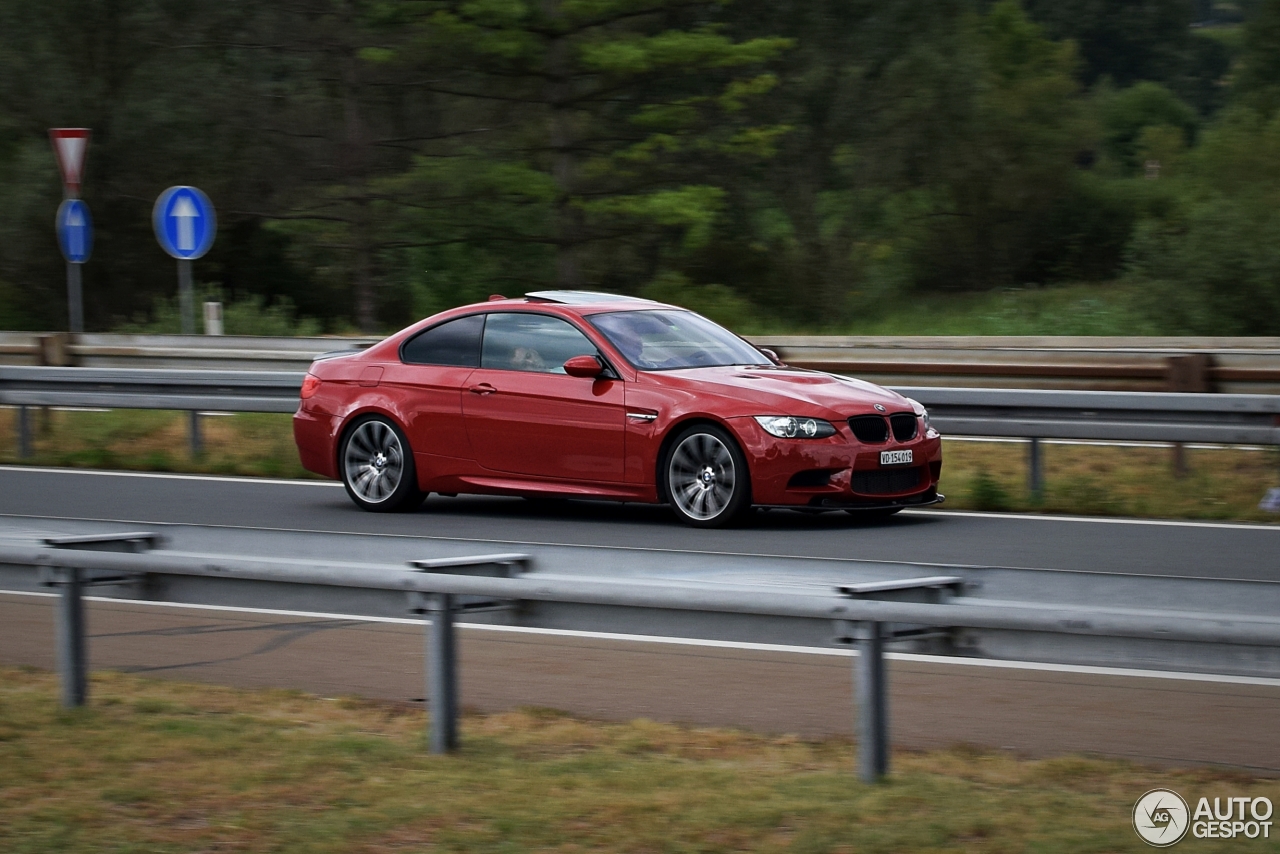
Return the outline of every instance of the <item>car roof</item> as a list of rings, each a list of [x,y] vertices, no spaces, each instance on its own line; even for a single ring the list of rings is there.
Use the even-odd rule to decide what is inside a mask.
[[[655,301],[638,297],[599,292],[572,290],[550,290],[525,293],[525,298],[530,302],[551,303],[578,307],[614,305],[621,303],[634,307],[639,307],[643,305],[659,306],[664,304]]]

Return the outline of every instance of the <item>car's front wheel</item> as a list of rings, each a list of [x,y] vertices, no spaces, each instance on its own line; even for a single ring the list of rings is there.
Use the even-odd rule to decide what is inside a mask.
[[[670,444],[662,469],[667,496],[676,515],[688,524],[699,527],[719,527],[730,524],[742,518],[750,508],[750,478],[746,460],[733,437],[724,429],[715,425],[701,424],[691,426],[680,432]]]
[[[340,451],[340,469],[343,483],[352,501],[363,509],[378,512],[391,512],[416,507],[425,496],[418,490],[413,457],[407,439],[399,428],[385,416],[374,415],[361,418],[347,430]]]

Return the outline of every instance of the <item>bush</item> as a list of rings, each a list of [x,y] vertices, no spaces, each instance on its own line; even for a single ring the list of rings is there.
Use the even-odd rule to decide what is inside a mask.
[[[985,470],[979,470],[970,481],[968,499],[975,510],[994,511],[1008,510],[1011,506],[1010,497],[1004,488]]]
[[[1280,116],[1270,118],[1246,108],[1230,111],[1213,130],[1205,133],[1202,145],[1185,159],[1186,174],[1174,183],[1178,190],[1176,207],[1140,222],[1126,252],[1129,271],[1151,289],[1153,307],[1163,315],[1162,323],[1177,332],[1198,334],[1280,335],[1280,164],[1274,154],[1280,147]]]
[[[1156,83],[1144,81],[1121,91],[1116,91],[1104,86],[1098,92],[1098,110],[1103,129],[1103,143],[1105,152],[1125,173],[1131,173],[1141,168],[1147,152],[1143,151],[1143,133],[1155,128],[1173,130],[1184,146],[1193,142],[1198,122],[1195,110],[1167,89]]]
[[[642,289],[642,297],[673,304],[695,311],[728,328],[740,332],[753,329],[758,325],[756,310],[752,304],[727,286],[716,284],[695,285],[678,273],[668,272],[661,274]]]
[[[323,329],[320,322],[312,318],[298,318],[291,300],[286,297],[278,297],[270,303],[262,295],[253,295],[246,299],[223,304],[224,334],[286,337],[319,335]],[[177,296],[157,299],[151,318],[136,318],[133,322],[120,325],[113,331],[127,333],[179,334],[182,328],[179,302]],[[207,301],[223,301],[220,289],[204,287],[199,289],[196,295],[196,332],[203,332],[200,303]]]

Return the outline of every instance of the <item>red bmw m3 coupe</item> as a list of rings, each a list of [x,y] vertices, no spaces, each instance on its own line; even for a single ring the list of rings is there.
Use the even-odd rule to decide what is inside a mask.
[[[755,506],[874,515],[940,502],[941,440],[921,405],[892,391],[855,379],[791,367],[696,313],[656,302],[600,293],[551,290],[452,309],[420,322],[360,352],[318,359],[305,378],[293,427],[302,462],[311,471],[342,480],[354,504],[371,511],[413,509],[431,492],[605,499],[666,504],[687,524],[710,527],[733,523]]]

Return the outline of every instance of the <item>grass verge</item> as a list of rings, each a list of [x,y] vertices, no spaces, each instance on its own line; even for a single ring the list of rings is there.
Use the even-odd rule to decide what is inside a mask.
[[[1280,516],[1257,508],[1267,489],[1280,485],[1280,449],[1254,451],[1235,448],[1185,451],[1190,473],[1180,478],[1172,473],[1172,449],[1044,444],[1046,488],[1042,501],[1035,501],[1026,488],[1026,444],[1003,442],[945,441],[942,490],[947,496],[947,507],[986,510],[1039,511],[1074,514],[1280,522]],[[288,415],[246,414],[202,418],[205,453],[197,458],[190,455],[185,414],[159,411],[34,411],[35,456],[20,462],[16,455],[15,410],[0,410],[0,436],[8,437],[0,451],[0,462],[40,465],[301,478],[314,477],[300,466]]]
[[[266,413],[242,413],[201,417],[204,454],[191,455],[186,412],[135,410],[90,411],[36,410],[31,411],[34,456],[24,461],[17,458],[16,409],[0,410],[0,434],[6,438],[0,457],[6,463],[147,471],[209,473],[292,478],[315,477],[301,467],[292,435],[291,415]]]
[[[424,753],[422,711],[348,698],[328,701],[294,692],[233,690],[105,673],[93,675],[91,706],[70,712],[57,707],[55,677],[30,669],[0,668],[0,850],[13,853],[249,851],[253,852],[556,851],[1023,852],[1103,852],[1147,850],[1130,826],[1130,808],[1141,794],[1160,785],[1189,797],[1247,795],[1280,801],[1280,782],[1217,770],[1156,770],[1124,762],[1074,757],[1032,761],[965,747],[930,753],[897,753],[889,782],[871,787],[854,779],[852,745],[842,740],[813,741],[653,723],[599,724],[537,709],[463,718],[461,751],[445,758]],[[1265,850],[1262,841],[1188,841],[1198,850]]]
[[[1039,501],[1030,494],[1027,483],[1027,444],[1012,442],[980,442],[945,440],[941,491],[948,496],[945,507],[982,510],[1036,511],[1067,514],[1267,522],[1280,522],[1280,515],[1257,508],[1268,489],[1280,485],[1280,449],[1251,450],[1234,448],[1184,450],[1188,471],[1184,476],[1174,475],[1172,447],[1042,444],[1045,492]]]

